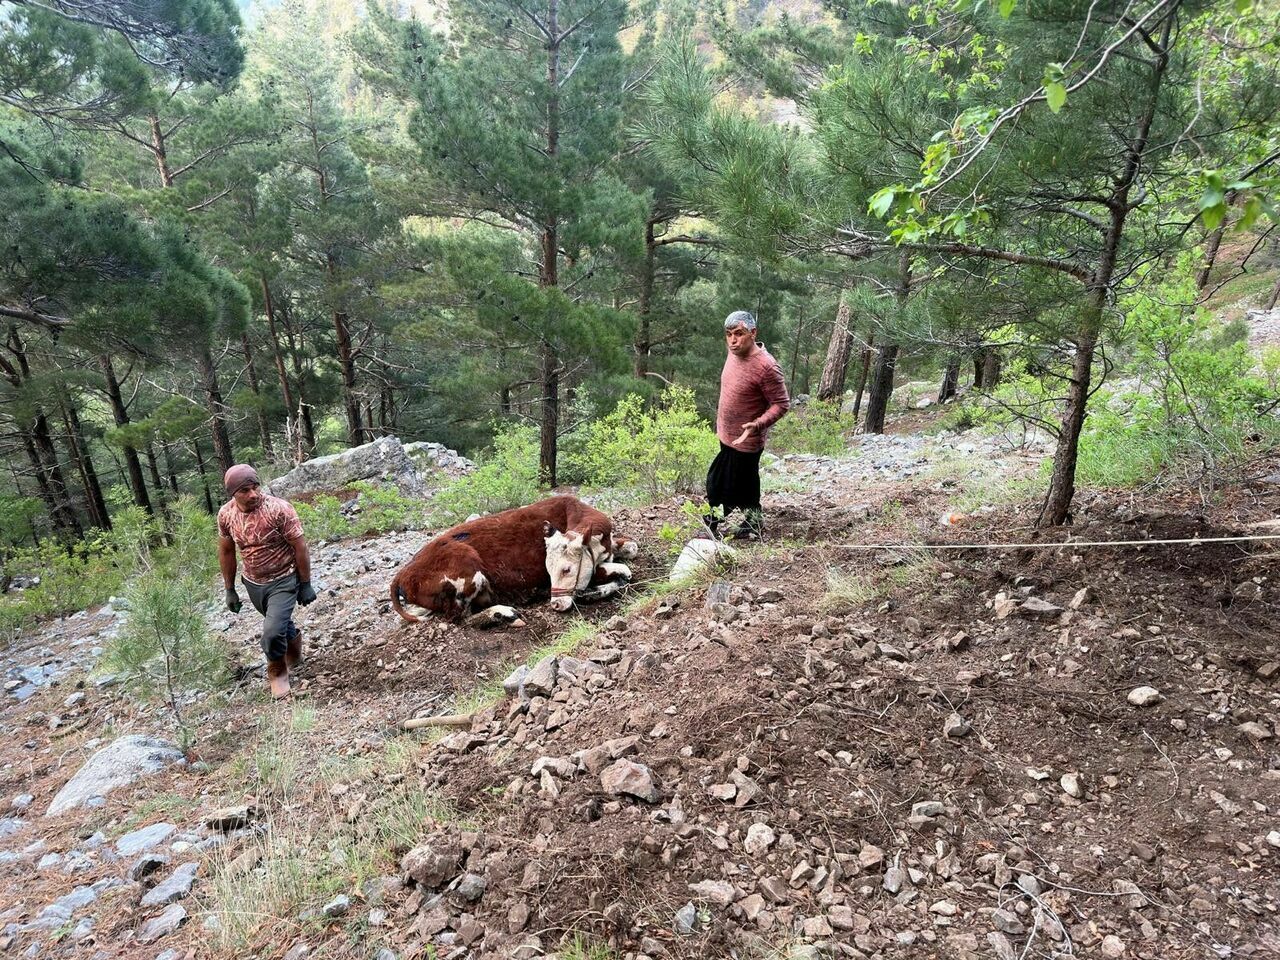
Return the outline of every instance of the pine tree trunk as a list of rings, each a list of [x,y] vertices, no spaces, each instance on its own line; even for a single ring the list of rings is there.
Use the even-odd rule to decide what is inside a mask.
[[[274,363],[280,385],[282,400],[285,408],[287,429],[290,437],[294,437],[298,429],[297,412],[285,365],[276,324],[275,307],[270,287],[265,274],[260,274],[260,280]]]
[[[872,359],[875,353],[874,344],[874,326],[868,332],[867,338],[861,351],[859,373],[855,390],[855,398],[852,413],[852,419],[856,424],[860,414],[863,398],[868,382]]]
[[[1109,199],[1110,221],[1098,264],[1087,288],[1087,299],[1075,337],[1076,352],[1055,454],[1049,488],[1036,526],[1059,526],[1068,520],[1075,489],[1075,471],[1091,382],[1092,364],[1101,328],[1102,314],[1109,296],[1127,216],[1131,208],[1129,198],[1141,167],[1160,95],[1160,89],[1169,60],[1169,43],[1175,16],[1171,12],[1164,19],[1151,79],[1149,98],[1135,134],[1128,142],[1124,168]]]
[[[542,346],[542,368],[541,383],[542,389],[540,443],[540,482],[551,489],[557,485],[557,438],[559,403],[559,369],[558,360],[551,345],[545,341]]]
[[[850,320],[850,308],[843,295],[840,299],[828,347],[817,394],[817,398],[823,402],[839,398],[844,391],[853,340],[853,332]]]
[[[123,443],[122,448],[131,490],[135,504],[142,507],[149,513],[154,513],[147,490],[137,449],[129,443]],[[99,363],[104,375],[107,396],[111,407],[114,421],[118,428],[127,426],[131,423],[123,399],[120,384],[116,377],[110,356],[104,354],[99,357]]]
[[[30,430],[19,428],[18,432],[35,478],[40,497],[44,503],[50,519],[54,522],[55,528],[59,533],[64,533],[58,522],[60,515],[60,504],[51,486],[47,475],[45,466],[37,450]]]
[[[209,415],[215,457],[224,473],[235,463],[234,454],[227,429],[224,406],[215,361],[207,344],[200,344],[197,353],[197,365]]]
[[[40,459],[45,463],[44,469],[53,503],[52,518],[58,529],[77,539],[83,536],[83,528],[73,506],[45,414],[37,409],[31,432],[31,436]]]
[[[344,312],[335,310],[333,316],[337,345],[339,363],[342,376],[344,404],[348,428],[347,442],[350,447],[360,446],[364,441],[363,435],[364,431],[356,388],[356,382],[354,353],[348,326],[348,316]]]
[[[274,454],[269,425],[264,406],[254,362],[251,346],[247,334],[242,334],[241,338],[246,362],[246,374],[250,389],[255,398],[256,416],[260,433],[260,438],[264,457],[270,460],[274,460]]]
[[[161,512],[167,515],[168,510],[167,499],[165,495],[165,487],[158,466],[158,459],[155,452],[154,441],[148,441],[145,448],[145,452],[152,484],[156,500],[159,505]]]
[[[64,394],[59,399],[62,414],[73,459],[80,474],[92,525],[104,529],[111,530],[111,521],[96,471],[83,434],[83,429],[73,402]]]
[[[892,393],[896,361],[900,348],[898,344],[881,345],[872,379],[864,425],[864,433],[883,433],[888,403]],[[910,252],[904,250],[900,256],[898,284],[895,293],[895,299],[900,317],[904,311],[911,288]]]
[[[1278,302],[1280,302],[1280,279],[1277,279],[1266,303],[1264,309],[1268,311],[1274,310]]]
[[[542,393],[541,410],[539,475],[542,485],[553,488],[557,485],[558,428],[559,404],[559,364],[551,342],[545,338],[541,345],[541,383]],[[547,120],[545,148],[546,157],[555,163],[558,156],[560,109],[559,95],[559,59],[561,36],[558,18],[558,0],[548,0],[547,37]],[[539,287],[558,287],[558,214],[548,213],[542,225]]]
[[[176,497],[181,493],[176,475],[175,463],[173,458],[171,444],[167,442],[162,444],[162,451],[165,463],[166,480],[170,490]]]
[[[998,350],[992,348],[987,350],[983,358],[982,377],[982,388],[984,392],[991,392],[999,385],[1002,369],[1002,360]]]
[[[640,280],[640,289],[637,307],[638,327],[634,347],[634,373],[637,379],[643,380],[648,374],[652,347],[651,312],[656,266],[656,244],[653,220],[647,219],[645,226],[645,253]]]
[[[882,345],[879,349],[868,393],[866,414],[864,424],[864,433],[883,433],[888,403],[892,393],[896,361],[899,350],[899,345]]]
[[[211,515],[216,512],[214,501],[211,492],[204,457],[198,440],[193,439],[192,444],[198,471],[202,485],[206,509]]]
[[[954,398],[957,391],[960,372],[960,355],[953,355],[946,365],[938,394],[938,403],[943,404]]]

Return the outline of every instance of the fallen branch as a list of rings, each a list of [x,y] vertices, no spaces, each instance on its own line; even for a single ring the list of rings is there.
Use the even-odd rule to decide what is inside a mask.
[[[408,719],[402,722],[403,730],[411,730],[429,727],[441,726],[460,727],[469,727],[472,721],[472,714],[454,714]]]

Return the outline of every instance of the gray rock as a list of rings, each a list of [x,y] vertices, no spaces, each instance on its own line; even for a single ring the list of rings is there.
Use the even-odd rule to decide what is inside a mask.
[[[1159,703],[1165,698],[1158,690],[1149,686],[1140,686],[1130,691],[1127,698],[1130,704],[1140,707],[1150,707]]]
[[[163,841],[176,831],[176,825],[168,823],[160,823],[147,826],[131,832],[124,835],[117,840],[115,847],[117,853],[121,856],[131,856],[149,849],[155,846]]]
[[[128,874],[130,880],[137,882],[148,876],[169,862],[170,857],[158,854],[150,853],[142,856],[130,867]]]
[[[487,885],[486,877],[473,873],[468,873],[461,878],[455,892],[464,900],[471,902],[477,901],[484,895]]]
[[[520,693],[523,684],[530,671],[527,665],[521,664],[504,680],[503,685],[504,692],[508,695],[514,696]]]
[[[270,489],[274,495],[288,499],[307,493],[330,492],[342,489],[357,481],[385,482],[396,487],[407,496],[422,496],[428,488],[423,472],[398,437],[383,437],[372,442],[331,455],[307,461],[270,483]],[[448,451],[456,459],[458,454]]]
[[[143,908],[165,905],[184,898],[189,894],[200,865],[195,862],[188,862],[181,865],[165,880],[146,894],[140,902]]]
[[[542,659],[532,668],[524,679],[520,689],[523,695],[530,697],[550,697],[554,691],[558,674],[559,658],[553,655]]]
[[[993,960],[1018,960],[1019,954],[1005,935],[998,932],[988,933],[987,939],[992,949]]]
[[[140,943],[149,944],[177,930],[187,918],[187,910],[179,904],[171,904],[161,914],[145,923],[139,932],[137,938]]]
[[[687,903],[677,911],[673,919],[673,927],[676,934],[687,936],[693,934],[698,928],[698,916],[696,907],[691,903]]]
[[[78,886],[68,893],[41,909],[36,918],[41,920],[55,918],[62,920],[69,920],[75,911],[96,901],[98,896],[97,891],[90,886]]]
[[[54,816],[77,807],[91,804],[93,800],[175,763],[183,762],[183,754],[175,744],[155,738],[139,735],[126,735],[96,752],[57,794],[45,815]]]
[[[726,881],[706,880],[693,884],[689,884],[688,889],[698,898],[719,906],[727,906],[734,902],[735,892],[733,885]]]
[[[439,836],[409,851],[401,861],[401,867],[407,879],[412,880],[426,890],[434,890],[442,886],[455,875],[461,864],[464,852],[460,842],[449,836]]]
[[[227,832],[247,826],[256,816],[257,810],[253,805],[243,804],[219,809],[206,814],[203,819],[204,826],[211,830]]]
[[[606,793],[614,795],[628,795],[652,803],[656,802],[660,795],[652,773],[646,766],[628,759],[619,759],[604,770],[600,777],[602,787]]]

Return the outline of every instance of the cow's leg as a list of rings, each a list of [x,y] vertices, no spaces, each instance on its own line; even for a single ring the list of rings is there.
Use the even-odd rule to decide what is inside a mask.
[[[513,607],[506,605],[491,605],[468,617],[465,622],[467,626],[481,629],[516,623],[519,619],[519,614]]]

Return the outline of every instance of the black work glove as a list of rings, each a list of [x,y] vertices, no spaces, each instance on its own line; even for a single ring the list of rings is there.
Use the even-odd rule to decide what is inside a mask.
[[[318,598],[309,580],[298,584],[296,593],[298,603],[304,606],[310,605]]]
[[[225,590],[225,602],[228,610],[233,613],[239,613],[242,605],[235,588],[228,586]]]

